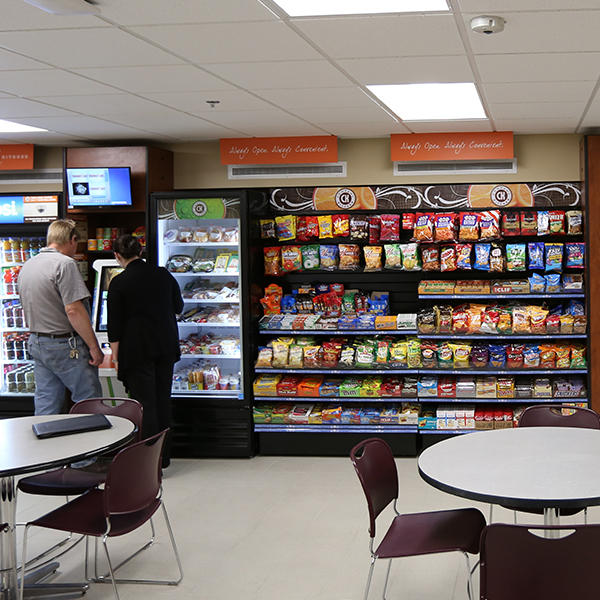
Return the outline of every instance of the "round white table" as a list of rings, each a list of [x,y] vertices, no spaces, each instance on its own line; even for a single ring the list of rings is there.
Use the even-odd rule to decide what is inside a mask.
[[[7,532],[0,534],[0,597],[4,600],[15,600],[17,596],[16,565],[17,565],[15,524],[16,518],[16,499],[15,476],[62,466],[69,463],[95,456],[123,445],[131,439],[135,432],[135,426],[130,420],[108,415],[112,428],[68,435],[52,438],[38,439],[32,429],[32,424],[53,420],[75,418],[81,415],[52,415],[50,416],[24,417],[0,420],[0,523],[7,523],[9,527]],[[73,588],[65,586],[65,593],[73,593]],[[39,589],[35,595],[39,595]]]
[[[556,524],[554,508],[582,508],[600,504],[600,430],[564,427],[525,427],[469,433],[445,440],[425,449],[417,460],[420,476],[432,486],[450,494],[493,504],[505,504],[519,508],[544,509],[545,525]]]

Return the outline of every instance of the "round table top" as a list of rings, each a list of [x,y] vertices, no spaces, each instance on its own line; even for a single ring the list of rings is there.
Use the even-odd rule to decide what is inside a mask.
[[[564,427],[524,427],[477,432],[458,436],[440,442],[424,450],[418,459],[419,472],[423,479],[433,486],[450,494],[494,504],[506,504],[519,508],[580,508],[600,504],[600,430]]]
[[[59,466],[103,453],[116,447],[129,440],[134,433],[135,425],[126,418],[106,415],[113,426],[108,429],[98,430],[42,439],[38,439],[32,429],[32,424],[53,420],[74,418],[82,415],[69,415],[61,414],[4,419],[0,419],[0,476],[9,476],[37,471]]]

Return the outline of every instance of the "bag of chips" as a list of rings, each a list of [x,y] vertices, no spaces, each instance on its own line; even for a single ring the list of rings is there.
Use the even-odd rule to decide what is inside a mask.
[[[369,218],[364,215],[352,215],[350,218],[350,235],[351,241],[364,242],[368,241],[369,237]]]
[[[561,292],[561,279],[559,274],[548,274],[544,276],[545,286],[544,292],[548,294],[559,293]]]
[[[545,271],[561,271],[562,267],[564,248],[564,243],[545,243]]]
[[[385,269],[394,269],[398,270],[402,269],[402,255],[401,248],[399,244],[384,244],[385,260]]]
[[[264,269],[265,275],[272,276],[278,276],[282,275],[281,258],[281,247],[264,247]]]
[[[549,227],[549,211],[537,211],[537,235],[542,236],[549,235],[550,232]]]
[[[472,270],[472,265],[471,261],[472,247],[473,245],[468,243],[460,243],[456,245],[456,264],[458,269],[465,270]]]
[[[532,242],[528,244],[528,269],[544,269],[544,252],[545,248],[543,242]]]
[[[500,238],[500,212],[496,210],[492,210],[490,211],[484,211],[480,213],[480,219],[479,223],[480,227],[480,234],[479,239],[485,241],[495,240]]]
[[[368,218],[368,241],[370,245],[374,245],[379,243],[381,236],[381,225],[382,227],[381,216],[375,215]]]
[[[435,215],[435,221],[434,240],[436,241],[443,242],[454,241],[456,232],[456,213],[439,213]]]
[[[471,345],[466,343],[448,343],[453,352],[453,367],[457,369],[462,368],[469,368],[470,364]]]
[[[506,244],[506,263],[508,271],[526,271],[526,245],[522,242],[517,244]]]
[[[297,229],[297,240],[306,242],[314,240],[319,237],[319,228],[317,216],[302,216],[298,218]]]
[[[382,270],[382,246],[365,246],[363,250],[365,262],[364,272],[378,271]]]
[[[506,367],[507,356],[506,355],[506,347],[503,345],[499,345],[493,344],[489,346],[489,356],[490,366],[494,368],[501,369]]]
[[[399,241],[400,223],[400,215],[394,214],[383,214],[380,216],[381,224],[381,228],[379,240],[382,241]]]
[[[302,264],[304,270],[314,270],[320,268],[320,245],[306,245],[301,247],[302,255]]]
[[[491,242],[490,259],[490,266],[489,270],[492,272],[505,272],[505,260],[504,249],[502,245],[496,242]]]
[[[401,244],[400,248],[402,256],[402,269],[408,271],[419,271],[422,267],[419,254],[419,245],[415,243],[408,243],[406,244]]]
[[[424,245],[421,247],[422,265],[422,269],[425,271],[440,271],[440,262],[439,247],[436,245]]]
[[[333,226],[332,219],[331,215],[322,215],[317,217],[318,221],[319,229],[319,239],[333,238]]]
[[[548,212],[549,224],[549,231],[550,235],[565,235],[565,212],[561,210],[554,210]]]
[[[287,215],[285,216],[276,217],[275,222],[276,222],[277,236],[279,241],[288,241],[296,239],[296,229],[297,217],[294,215]]]
[[[298,271],[302,269],[303,265],[302,256],[302,250],[300,246],[284,246],[281,250],[282,271],[289,272]]]
[[[478,213],[460,212],[459,215],[459,240],[464,241],[475,241],[479,239],[479,224],[480,218]]]
[[[434,217],[433,213],[416,213],[414,230],[413,231],[413,240],[420,242],[429,242],[433,241],[434,229]]]
[[[337,245],[322,245],[319,247],[320,255],[320,268],[324,270],[336,270],[339,265],[339,250]]]
[[[336,214],[332,216],[333,237],[348,237],[350,232],[349,221],[349,214]]]
[[[506,350],[506,368],[522,368],[524,365],[524,357],[523,355],[525,347],[523,344],[510,344]]]
[[[544,293],[546,280],[543,276],[534,273],[530,278],[528,278],[529,283],[530,287],[530,293]]]
[[[573,243],[566,243],[565,248],[566,259],[565,266],[568,268],[574,268],[583,269],[585,266],[585,242],[575,242]]]
[[[487,243],[479,243],[475,245],[475,255],[474,268],[478,270],[489,271],[490,269],[490,262],[491,244]]]
[[[356,271],[360,266],[360,247],[355,244],[339,244],[339,270],[349,270]]]
[[[456,245],[448,245],[446,246],[442,246],[440,256],[440,269],[442,272],[447,271],[452,271],[456,270],[457,266],[456,257]]]
[[[578,210],[574,210],[572,211],[567,211],[565,216],[567,225],[567,235],[582,235],[583,231],[583,222],[582,211]]]
[[[402,229],[405,230],[412,230],[414,229],[415,221],[415,214],[413,213],[404,213],[402,216]]]

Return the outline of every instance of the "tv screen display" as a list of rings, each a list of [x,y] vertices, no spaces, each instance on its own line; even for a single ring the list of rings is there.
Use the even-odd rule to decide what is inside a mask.
[[[131,206],[132,202],[131,187],[131,176],[129,167],[112,167],[108,168],[66,168],[68,201],[69,208],[94,207],[98,208],[107,207]]]

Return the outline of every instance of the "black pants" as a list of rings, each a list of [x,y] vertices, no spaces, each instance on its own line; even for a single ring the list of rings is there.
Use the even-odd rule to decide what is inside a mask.
[[[174,361],[174,356],[159,356],[145,361],[129,368],[123,378],[123,382],[131,397],[139,401],[143,407],[142,439],[145,439],[167,428],[171,427],[172,419],[171,392]],[[163,467],[167,467],[170,462],[170,449],[171,443],[169,434],[163,454]]]

